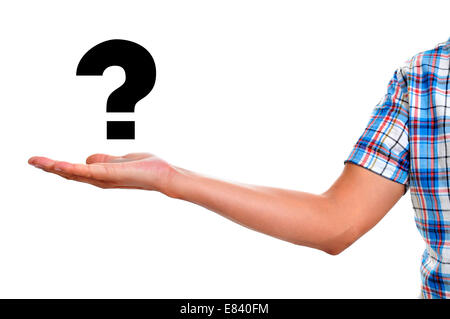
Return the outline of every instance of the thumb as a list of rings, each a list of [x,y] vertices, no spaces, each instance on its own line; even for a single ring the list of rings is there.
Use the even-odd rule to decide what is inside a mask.
[[[102,154],[99,153],[91,155],[86,159],[86,164],[103,163],[110,163],[119,162],[124,159],[120,156],[114,156],[106,154]]]

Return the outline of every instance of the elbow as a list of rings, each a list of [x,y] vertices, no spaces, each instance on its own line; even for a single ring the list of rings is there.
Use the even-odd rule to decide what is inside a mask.
[[[334,256],[339,255],[352,245],[364,232],[358,219],[356,218],[357,214],[353,209],[349,211],[341,204],[327,196],[322,198],[322,206],[318,207],[317,212],[311,220],[309,226],[301,231],[295,241],[298,245],[308,246],[322,251],[329,255]]]
[[[322,251],[332,256],[336,256],[342,253],[348,246],[347,247],[343,246],[332,245],[332,246],[325,247],[321,248]]]
[[[339,255],[354,243],[357,239],[359,237],[352,227],[350,227],[338,232],[332,232],[325,236],[325,239],[317,246],[320,250],[330,255],[335,256]]]
[[[325,243],[309,243],[309,244],[302,241],[291,240],[290,242],[296,245],[304,247],[304,246],[312,248],[317,249],[327,254],[332,256],[336,256],[340,254],[349,247],[352,243],[353,242],[347,242],[343,243],[338,241],[332,241]]]
[[[313,240],[308,242],[301,240],[294,240],[290,242],[300,246],[306,246],[320,250],[328,254],[329,255],[336,256],[340,254],[353,244],[357,239],[358,237],[352,229],[348,229],[339,232],[335,230],[326,232],[323,232]]]

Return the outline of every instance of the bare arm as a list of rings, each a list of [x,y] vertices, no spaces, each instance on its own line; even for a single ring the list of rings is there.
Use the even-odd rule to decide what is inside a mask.
[[[225,182],[197,174],[183,169],[179,169],[173,180],[171,188],[172,196],[195,203],[220,214],[240,224],[275,237],[300,245],[319,249],[331,254],[338,254],[375,225],[392,207],[401,197],[404,191],[404,186],[400,184],[389,180],[354,164],[346,164],[341,175],[336,181],[325,193],[318,195],[297,191]]]
[[[247,227],[293,243],[318,249],[334,255],[341,252],[375,225],[393,206],[403,195],[404,185],[389,180],[354,164],[346,164],[341,175],[327,191],[319,195],[297,191],[227,182],[212,178],[177,167],[173,166],[150,154],[138,153],[120,157],[98,154],[88,157],[86,165],[55,161],[41,157],[34,157],[29,160],[30,164],[66,178],[92,184],[104,188],[133,188],[159,191],[170,197],[188,201],[202,206]]]

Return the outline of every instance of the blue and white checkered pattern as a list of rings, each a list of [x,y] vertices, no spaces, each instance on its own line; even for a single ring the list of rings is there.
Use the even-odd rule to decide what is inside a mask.
[[[422,294],[424,298],[450,298],[450,62],[450,37],[446,42],[440,43],[432,49],[418,53],[398,68],[389,82],[387,91],[379,103],[375,106],[366,129],[358,140],[349,156],[344,162],[351,162],[366,168],[386,178],[405,185],[405,194],[409,188],[414,209],[416,225],[427,245],[423,255],[421,268],[422,284]]]

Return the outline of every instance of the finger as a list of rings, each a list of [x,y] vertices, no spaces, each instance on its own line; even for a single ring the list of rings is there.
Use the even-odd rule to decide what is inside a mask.
[[[90,164],[92,165],[74,164],[60,161],[56,161],[45,157],[36,157],[29,158],[29,164],[33,165],[46,171],[60,176],[66,179],[90,184],[102,188],[114,188],[137,189],[146,189],[143,187],[138,187],[122,185],[119,180],[119,174],[115,172],[115,170],[111,168],[100,167],[100,165]],[[115,166],[113,164],[109,166]]]
[[[78,176],[74,175],[69,175],[59,172],[55,172],[55,174],[62,177],[66,179],[80,182],[90,184],[97,187],[105,189],[111,189],[111,188],[115,189],[119,188],[126,189],[145,189],[144,187],[126,186],[116,184],[99,180],[91,179]]]
[[[118,178],[116,171],[112,166],[105,164],[77,164],[61,161],[55,161],[53,167],[50,167],[49,170],[54,172],[61,173],[68,175],[72,175],[85,178],[105,181],[106,182],[113,182]]]
[[[116,169],[112,165],[114,164],[87,164],[89,165],[81,164],[75,164],[63,161],[57,161],[44,157],[33,157],[29,159],[29,163],[34,166],[42,169],[46,171],[51,173],[68,175],[82,177],[86,178],[91,179],[101,180],[107,182],[116,182],[119,176]]]
[[[34,156],[35,157],[31,157],[28,161],[29,164],[39,168],[46,169],[51,167],[54,165],[55,161],[46,157]]]
[[[106,183],[94,180],[90,180],[85,178],[82,178],[72,174],[68,174],[62,171],[53,169],[56,161],[45,157],[33,157],[28,160],[28,163],[47,172],[53,173],[62,177],[66,179],[79,181],[82,182],[89,183],[96,186],[101,187],[107,187]]]
[[[111,183],[105,182],[98,180],[81,177],[74,175],[68,175],[63,173],[57,172],[55,172],[55,174],[64,178],[68,180],[71,180],[80,182],[90,184],[97,187],[106,189],[107,188],[116,188],[116,185],[115,185]]]

